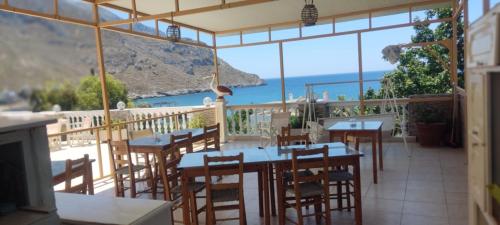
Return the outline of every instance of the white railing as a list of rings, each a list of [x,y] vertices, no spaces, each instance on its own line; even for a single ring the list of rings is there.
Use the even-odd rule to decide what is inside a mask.
[[[270,104],[241,105],[226,106],[227,124],[227,130],[229,136],[256,136],[260,134],[259,129],[259,125],[270,121],[270,117],[271,113],[276,112],[282,112],[282,105],[279,103],[274,103]],[[293,116],[299,115],[298,104],[294,103],[287,103],[287,111],[291,112]]]
[[[257,105],[236,105],[227,107],[227,128],[229,136],[256,136],[260,135],[258,126],[263,123],[269,122],[271,112],[282,112],[281,104],[259,104]],[[351,117],[361,115],[360,105],[360,101],[332,101],[330,102],[323,102],[315,103],[314,106],[316,113],[316,117],[328,118]],[[365,100],[365,114],[368,115],[389,113],[393,113],[388,100]],[[302,118],[307,103],[301,102],[297,103],[287,103],[287,110],[293,113],[291,115],[296,117],[302,127]],[[407,110],[407,106],[410,101],[407,97],[400,99],[396,99],[396,104],[402,118],[398,126],[406,127],[406,119],[408,114]]]

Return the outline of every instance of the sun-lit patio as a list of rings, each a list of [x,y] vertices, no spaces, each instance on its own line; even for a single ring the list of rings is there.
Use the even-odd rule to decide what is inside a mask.
[[[467,168],[465,152],[463,149],[449,148],[424,148],[415,143],[410,143],[410,148],[413,153],[409,158],[402,142],[384,142],[384,171],[380,173],[380,179],[378,184],[373,184],[371,169],[371,159],[370,146],[364,142],[361,146],[360,150],[366,154],[361,160],[363,224],[410,225],[423,225],[445,224],[454,225],[467,224]],[[258,224],[264,224],[263,218],[259,217],[257,193],[257,177],[255,173],[245,174],[244,183],[245,187],[247,218],[249,225]],[[58,151],[50,153],[52,160],[63,160],[69,158],[77,158],[84,154],[90,154],[90,158],[96,158],[93,146],[84,147]],[[99,196],[114,196],[113,181],[110,177],[95,181],[95,194]],[[258,151],[259,141],[232,141],[221,146],[223,150],[243,149],[247,151]],[[342,211],[344,212],[332,212],[332,224],[353,224],[353,212]],[[229,217],[237,215],[237,212],[222,212],[219,217]],[[152,195],[145,193],[138,198],[150,199]],[[182,218],[181,210],[177,210],[173,217]],[[200,217],[200,223],[205,224],[205,218],[203,213]],[[314,224],[314,220],[310,217],[306,224]],[[277,218],[272,217],[272,224],[278,224]],[[199,205],[204,204],[204,199],[199,199]],[[287,213],[293,215],[294,211],[289,209]],[[231,221],[220,224],[233,224]],[[94,175],[98,172],[94,166]],[[230,176],[223,179],[231,179]]]
[[[493,87],[500,82],[493,79],[491,87],[475,73],[468,78],[459,55],[473,68],[485,66],[479,74],[499,72],[495,62],[489,61],[497,40],[492,38],[488,46],[480,34],[491,30],[476,24],[468,40],[468,0],[435,0],[343,1],[335,0],[299,1],[273,0],[212,0],[208,1],[150,0],[82,0],[92,11],[92,20],[74,18],[59,11],[59,2],[50,0],[54,12],[39,12],[4,0],[0,10],[88,27],[94,30],[103,110],[84,110],[40,112],[0,112],[0,150],[5,149],[6,160],[0,159],[4,184],[0,188],[6,194],[0,194],[0,224],[37,224],[213,224],[268,225],[272,224],[405,225],[494,225],[500,209],[495,197],[496,180],[495,151],[486,149],[498,147],[494,129],[500,125],[495,118],[495,99],[488,95],[500,95]],[[124,101],[112,106],[108,88],[102,31],[115,32],[160,41],[171,41],[177,44],[207,49],[213,54],[213,70],[208,78],[217,100],[203,99],[203,106],[128,108]],[[395,79],[369,80],[363,66],[364,33],[428,25],[448,24],[449,37],[421,42],[395,43],[383,49],[381,56],[393,64],[401,60],[402,52],[414,48],[423,49],[433,55],[444,51],[447,57],[438,57],[432,67],[439,68],[439,76],[445,76],[448,89],[438,94],[421,94],[402,97],[395,94],[402,85]],[[306,83],[303,98],[287,98],[283,44],[339,36],[351,37],[356,43],[358,77],[350,81]],[[228,104],[224,97],[234,93],[220,82],[222,75],[217,51],[242,47],[276,44],[280,78],[280,101],[258,104]],[[329,99],[328,92],[320,98],[314,90],[320,86],[335,88],[345,84],[354,85],[359,94],[357,99]],[[414,18],[423,10],[450,9],[444,18],[433,17],[424,21]],[[376,25],[377,18],[403,14],[405,19],[386,25]],[[381,87],[378,98],[368,97],[369,82],[377,82]],[[306,34],[307,27],[315,25],[328,26],[328,33]],[[114,20],[102,20],[99,10],[108,10],[122,15]],[[139,23],[147,23],[155,29],[151,34],[132,29]],[[342,30],[342,23],[365,21],[366,27],[347,26],[348,30]],[[297,36],[275,38],[283,31],[297,30]],[[190,30],[195,36],[189,39],[181,35],[181,28]],[[490,8],[489,1],[483,1],[485,15]],[[259,41],[248,37],[256,34],[261,35]],[[168,27],[165,33],[160,32],[161,27]],[[463,52],[464,45],[471,49]]]

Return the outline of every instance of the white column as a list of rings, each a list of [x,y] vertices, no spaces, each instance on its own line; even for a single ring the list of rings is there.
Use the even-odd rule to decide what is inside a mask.
[[[223,143],[227,142],[227,133],[228,135],[227,128],[227,121],[226,108],[226,104],[225,99],[221,98],[217,98],[215,104],[215,116],[216,122],[220,124],[221,134],[221,142]]]

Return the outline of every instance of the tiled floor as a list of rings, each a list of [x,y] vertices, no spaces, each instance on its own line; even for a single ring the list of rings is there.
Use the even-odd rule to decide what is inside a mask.
[[[363,224],[368,225],[467,225],[467,168],[464,150],[448,148],[423,148],[414,142],[409,144],[413,156],[409,158],[407,153],[404,149],[402,143],[384,143],[384,171],[380,172],[378,184],[373,184],[372,175],[371,151],[368,145],[362,145],[361,149],[366,155],[361,161]],[[245,196],[248,225],[264,224],[258,213],[257,186],[257,179],[255,174],[245,174]],[[353,213],[347,212],[332,212],[332,224],[339,225],[353,224]],[[258,142],[234,142],[223,145],[223,149],[257,148]],[[112,181],[107,180],[98,184],[96,191],[103,195],[113,195]],[[226,212],[216,215],[222,217],[233,217],[239,215],[235,212]],[[177,209],[174,217],[180,221],[182,211]],[[294,210],[288,209],[287,215],[294,218]],[[314,219],[307,219],[306,224],[315,224]],[[278,224],[277,217],[271,218],[272,224]],[[218,223],[219,224],[237,224],[237,221]],[[204,224],[204,213],[200,217],[200,223]]]

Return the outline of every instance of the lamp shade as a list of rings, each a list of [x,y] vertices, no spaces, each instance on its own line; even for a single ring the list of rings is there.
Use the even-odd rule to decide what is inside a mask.
[[[306,4],[302,10],[301,15],[302,22],[304,26],[312,26],[316,24],[318,17],[318,11],[316,7],[313,3],[309,4],[306,3]]]
[[[167,34],[167,38],[173,41],[176,41],[180,40],[181,37],[180,28],[178,25],[171,25],[169,26],[168,27],[166,33]]]

